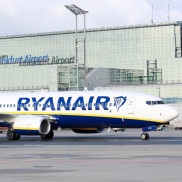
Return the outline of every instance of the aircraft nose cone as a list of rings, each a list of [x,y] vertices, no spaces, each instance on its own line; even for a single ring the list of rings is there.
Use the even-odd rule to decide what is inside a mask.
[[[171,112],[173,119],[177,117],[178,117],[179,114],[177,110],[173,108],[171,111]]]

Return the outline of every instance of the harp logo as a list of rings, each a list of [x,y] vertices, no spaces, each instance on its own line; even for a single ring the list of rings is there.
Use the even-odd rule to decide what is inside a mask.
[[[115,105],[117,109],[117,112],[120,108],[120,107],[124,105],[127,99],[127,97],[119,96],[120,97],[115,97],[114,100]]]

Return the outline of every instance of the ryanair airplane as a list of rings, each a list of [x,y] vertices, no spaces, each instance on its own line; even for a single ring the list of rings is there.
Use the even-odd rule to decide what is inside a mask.
[[[169,122],[178,116],[178,111],[170,106],[165,104],[161,98],[151,95],[145,93],[124,91],[71,91],[69,92],[34,92],[0,93],[0,127],[6,126],[8,127],[7,138],[9,140],[19,140],[22,135],[40,135],[42,139],[52,139],[54,135],[53,130],[68,128],[70,128],[77,133],[99,133],[103,132],[105,128],[142,128],[143,133],[141,135],[141,139],[149,139],[148,131],[152,131],[162,126],[170,124]]]

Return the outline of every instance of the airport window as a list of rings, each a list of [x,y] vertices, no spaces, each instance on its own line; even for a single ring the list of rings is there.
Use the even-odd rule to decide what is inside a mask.
[[[151,101],[146,101],[147,106],[148,105],[151,105]]]
[[[158,105],[159,104],[165,104],[164,101],[156,101]]]

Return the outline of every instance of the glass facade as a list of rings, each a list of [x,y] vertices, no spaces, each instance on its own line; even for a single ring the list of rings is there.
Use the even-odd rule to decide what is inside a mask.
[[[181,32],[182,26],[182,22],[177,22],[165,23],[142,25],[104,28],[96,29],[87,29],[86,34],[86,50],[87,84],[88,88],[92,90],[98,86],[121,86],[129,89],[135,87],[136,90],[143,91],[157,95],[160,89],[160,96],[167,102],[178,105],[175,107],[180,107],[182,96],[181,88],[182,82],[182,53],[181,42],[182,36]],[[0,37],[0,91],[7,90],[22,90],[46,88],[52,91],[72,90],[76,89],[78,79],[78,89],[83,90],[83,70],[82,66],[78,68],[75,65],[75,31],[64,31],[62,32],[55,32],[36,34],[23,35]],[[83,32],[81,29],[78,33],[78,63],[83,65],[83,44],[82,42]],[[44,58],[48,59],[45,65],[41,61]],[[40,57],[40,59],[41,64],[37,64]],[[25,64],[19,63],[23,61]],[[34,64],[36,59],[36,64]]]
[[[87,49],[86,53],[87,59],[87,67],[90,68],[103,67],[115,69],[120,69],[121,71],[115,70],[116,74],[115,75],[119,74],[121,78],[127,85],[130,81],[130,77],[127,77],[124,70],[133,70],[135,73],[140,71],[143,72],[143,77],[139,79],[138,83],[151,83],[153,81],[157,83],[167,83],[180,82],[180,72],[179,68],[181,67],[181,21],[168,24],[149,25],[118,27],[114,27],[112,28],[87,30],[87,43],[86,45]],[[75,53],[75,34],[72,30],[66,32],[60,32],[40,34],[25,35],[4,37],[0,37],[0,57],[5,56],[16,58],[23,57],[24,59],[27,55],[30,57],[48,55],[51,61],[53,57],[63,59],[74,57]],[[18,64],[11,64],[7,65],[0,64],[0,73],[4,76],[0,78],[0,89],[4,88],[22,86],[26,87],[31,86],[48,85],[49,76],[48,71],[50,65],[38,66],[21,66]],[[78,52],[78,60],[81,65],[83,62],[83,52],[82,50]],[[111,83],[116,79],[111,73]],[[78,37],[82,38],[82,33],[80,30]],[[135,74],[135,83],[137,79],[137,74]],[[142,76],[139,72],[138,77]],[[156,62],[154,66],[152,62]]]

